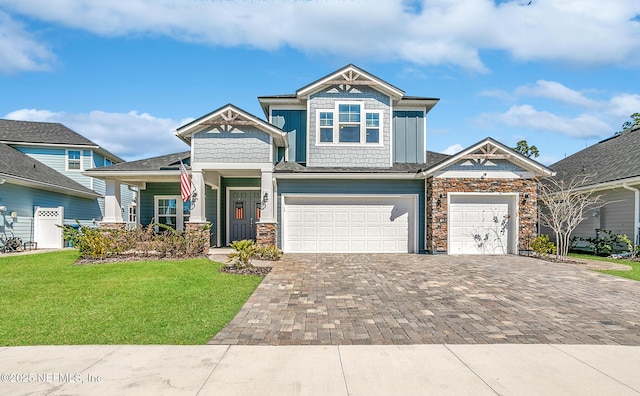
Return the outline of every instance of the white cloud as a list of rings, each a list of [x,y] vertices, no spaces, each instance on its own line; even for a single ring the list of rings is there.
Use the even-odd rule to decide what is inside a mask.
[[[19,71],[26,71],[47,70],[51,61],[56,57],[43,45],[36,40],[31,34],[26,31],[24,26],[14,20],[7,14],[0,10],[0,73],[10,74]]]
[[[177,120],[155,117],[147,113],[140,113],[133,111],[126,113],[110,113],[102,111],[92,111],[88,113],[76,113],[54,112],[48,110],[28,109],[20,109],[7,114],[4,118],[16,120],[31,121],[56,122],[61,123],[96,143],[111,152],[127,160],[131,160],[189,150],[188,146],[173,135],[174,129],[192,120]]]
[[[559,82],[542,80],[538,80],[535,84],[530,84],[522,86],[516,88],[515,94],[521,96],[529,96],[546,98],[569,104],[585,107],[595,107],[599,104],[597,101],[587,98],[583,93],[569,88]]]
[[[525,128],[544,131],[558,132],[571,137],[594,137],[606,135],[612,133],[611,127],[599,118],[590,114],[581,114],[574,117],[562,117],[546,111],[540,111],[529,105],[513,105],[506,112],[494,114],[484,113],[480,118],[481,120],[497,121],[514,128]]]
[[[456,142],[456,144],[448,146],[445,150],[442,151],[443,154],[452,155],[457,153],[464,149],[465,147],[464,148],[461,144],[457,144]]]
[[[361,0],[285,1],[115,0],[109,1],[77,0],[0,0],[0,7],[23,15],[104,36],[161,35],[185,41],[224,46],[246,46],[267,50],[288,46],[304,52],[326,54],[350,59],[369,58],[391,61],[405,60],[422,65],[452,64],[467,69],[483,72],[487,70],[481,56],[482,51],[505,51],[517,60],[541,60],[593,65],[639,65],[637,54],[640,49],[640,23],[633,18],[640,14],[640,2],[633,0],[619,0],[603,5],[602,0],[537,0],[527,7],[526,1],[516,0],[496,3],[492,0],[435,0],[408,7],[400,1],[376,1],[375,5]]]

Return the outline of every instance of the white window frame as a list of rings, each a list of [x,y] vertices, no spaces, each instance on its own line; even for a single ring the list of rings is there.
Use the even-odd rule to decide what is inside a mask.
[[[316,146],[329,146],[333,147],[337,146],[356,147],[361,146],[370,147],[383,146],[383,124],[384,111],[376,109],[366,109],[365,102],[357,101],[335,101],[333,109],[321,109],[319,108],[315,110],[316,124]],[[340,105],[360,105],[360,122],[358,123],[360,127],[360,142],[339,142],[339,129],[341,123],[339,119],[340,114],[339,109]],[[320,113],[333,113],[333,142],[321,142],[320,135],[320,129],[325,127],[320,127]],[[378,131],[378,142],[374,143],[366,143],[366,137],[367,129],[366,120],[367,114],[377,114],[379,122]]]
[[[66,171],[79,172],[84,170],[82,165],[83,161],[83,156],[82,149],[66,149],[65,152],[65,169]],[[72,168],[69,167],[70,160],[69,155],[70,152],[77,152],[79,153],[79,157],[77,160],[79,164],[79,165],[78,169]],[[76,161],[75,159],[72,161]]]
[[[184,219],[183,204],[184,204],[180,195],[155,195],[154,198],[154,219],[155,223],[159,223],[159,217],[161,216],[158,210],[158,204],[159,200],[176,199],[176,231],[184,231]],[[155,228],[157,233],[159,231],[159,227],[157,225]]]

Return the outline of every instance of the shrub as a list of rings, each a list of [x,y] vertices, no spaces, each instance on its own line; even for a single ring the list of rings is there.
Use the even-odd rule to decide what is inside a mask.
[[[259,259],[271,261],[277,261],[281,257],[282,253],[276,246],[272,245],[261,245],[256,247],[255,257]]]
[[[146,227],[140,227],[132,230],[110,229],[101,229],[83,226],[78,223],[78,228],[63,226],[63,237],[79,250],[81,258],[100,260],[116,256],[169,257],[194,257],[204,254],[208,243],[210,226],[206,226],[199,230],[191,231],[177,231],[170,227],[160,224],[152,224]],[[155,232],[155,227],[164,230],[160,233]]]
[[[597,236],[592,238],[577,238],[588,243],[593,250],[595,255],[606,256],[614,253],[627,252],[631,252],[633,248],[630,240],[627,235],[621,234],[616,234],[611,231],[603,229],[596,229]]]
[[[535,238],[531,244],[531,247],[536,254],[540,256],[545,256],[556,253],[556,247],[554,243],[549,240],[549,235],[540,235]]]
[[[257,247],[253,240],[240,240],[238,241],[233,241],[230,245],[235,251],[228,256],[227,264],[229,263],[237,268],[249,268],[254,266],[251,263],[251,259],[255,257]]]

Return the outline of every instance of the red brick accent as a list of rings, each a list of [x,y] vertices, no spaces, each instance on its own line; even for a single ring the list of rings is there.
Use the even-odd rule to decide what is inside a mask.
[[[447,244],[448,220],[447,193],[452,192],[520,192],[520,199],[518,203],[519,230],[518,241],[518,250],[527,250],[530,243],[536,234],[537,210],[537,185],[534,179],[494,179],[462,178],[458,179],[448,178],[432,178],[427,179],[426,204],[426,220],[427,224],[426,235],[426,250],[432,253],[446,252],[448,248]],[[524,200],[524,194],[528,194],[528,198]]]
[[[256,224],[256,241],[257,245],[264,245],[277,246],[277,223],[272,223],[260,222]]]

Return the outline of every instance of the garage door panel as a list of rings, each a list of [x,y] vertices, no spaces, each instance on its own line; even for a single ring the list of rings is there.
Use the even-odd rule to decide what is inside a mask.
[[[415,225],[415,198],[395,196],[386,197],[285,197],[283,221],[283,249],[289,252],[403,252],[414,251]]]
[[[452,195],[450,203],[449,236],[449,252],[455,254],[502,254],[509,253],[509,242],[513,232],[508,225],[503,229],[502,220],[508,217],[513,200],[513,196],[478,195],[466,194],[464,195]]]

